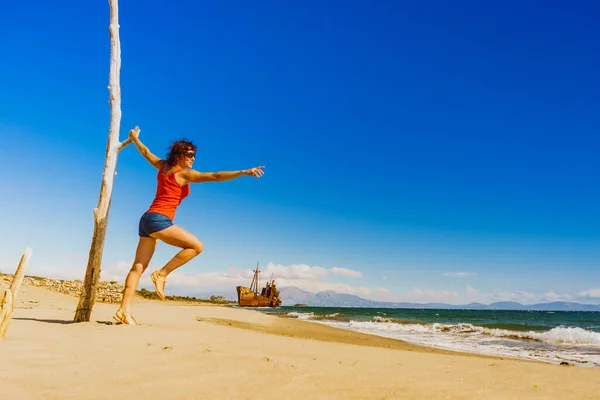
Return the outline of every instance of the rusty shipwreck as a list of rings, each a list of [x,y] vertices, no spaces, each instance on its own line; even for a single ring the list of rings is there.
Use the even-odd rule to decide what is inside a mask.
[[[272,279],[266,283],[259,294],[258,289],[259,271],[257,262],[257,264],[250,287],[238,286],[236,288],[238,296],[238,305],[244,307],[276,307],[280,306],[282,302],[279,296],[280,291],[276,288],[275,281]]]

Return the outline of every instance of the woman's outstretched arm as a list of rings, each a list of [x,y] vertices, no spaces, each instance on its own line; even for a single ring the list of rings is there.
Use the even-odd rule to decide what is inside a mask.
[[[148,160],[155,168],[159,169],[163,165],[164,161],[155,155],[140,141],[139,137],[139,133],[140,129],[137,126],[129,132],[129,138],[131,138],[136,147],[142,156]]]
[[[220,182],[234,179],[245,175],[260,178],[264,174],[263,170],[264,166],[261,166],[245,170],[233,171],[205,172],[201,172],[193,170],[187,170],[180,172],[181,176],[189,182],[195,183],[208,182]]]

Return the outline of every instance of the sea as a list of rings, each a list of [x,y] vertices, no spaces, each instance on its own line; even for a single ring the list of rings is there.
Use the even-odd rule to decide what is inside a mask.
[[[600,312],[487,310],[407,309],[312,307],[283,307],[260,310],[266,313],[389,338],[394,338],[409,343],[436,348],[519,359],[533,360],[556,364],[564,363],[589,367],[600,367]]]

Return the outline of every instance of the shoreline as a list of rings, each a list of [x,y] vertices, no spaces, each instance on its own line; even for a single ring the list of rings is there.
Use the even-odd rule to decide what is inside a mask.
[[[509,360],[561,366],[586,368],[600,370],[600,366],[593,363],[585,363],[577,364],[571,361],[566,361],[558,359],[553,362],[548,360],[521,356],[487,353],[482,350],[478,351],[474,349],[466,350],[440,346],[430,346],[392,337],[329,325],[319,320],[300,320],[282,315],[272,315],[278,318],[289,322],[277,323],[275,327],[271,326],[254,325],[221,319],[206,319],[207,322],[270,334],[292,337],[358,345],[385,348],[396,350],[411,351],[426,353],[441,354],[471,357],[478,357],[495,360]]]
[[[134,301],[138,303],[156,303],[170,307],[180,307],[184,306],[197,307],[207,306],[222,307],[229,307],[243,311],[256,312],[275,319],[272,323],[267,325],[220,318],[196,318],[200,322],[206,322],[264,333],[282,336],[317,340],[327,342],[332,342],[410,351],[419,351],[427,353],[463,355],[475,355],[487,358],[503,359],[498,357],[468,353],[412,344],[396,339],[332,327],[322,324],[318,324],[308,321],[297,320],[281,315],[267,315],[259,310],[248,307],[240,307],[235,304],[216,304],[209,301],[198,300],[194,301],[182,300],[169,300],[164,302],[156,298],[149,298],[140,294],[141,290],[137,290]],[[66,283],[66,287],[70,289],[74,287],[73,282],[81,283],[81,280],[60,280],[51,278],[26,275],[23,281],[22,288],[33,287],[78,299],[78,294],[70,291],[57,288],[57,282]],[[4,280],[8,285],[13,275],[0,273],[0,284]],[[113,285],[120,291],[123,287],[115,282],[100,281],[104,285]],[[96,304],[109,304],[117,306],[117,302],[97,300]],[[21,297],[17,295],[17,303]]]
[[[169,306],[225,307],[260,313],[284,321],[267,325],[258,324],[220,318],[196,318],[202,322],[208,322],[223,326],[228,326],[268,334],[297,338],[391,349],[427,353],[474,357],[497,360],[508,360],[565,366],[573,366],[587,368],[599,368],[595,365],[575,364],[568,362],[554,363],[546,360],[498,354],[489,354],[480,351],[431,346],[426,344],[412,343],[401,339],[339,327],[329,325],[321,321],[301,320],[290,317],[285,314],[270,314],[251,307],[239,307],[236,302],[215,302],[209,300],[175,296],[167,296],[168,301],[163,302],[152,292],[142,289],[136,291],[135,302],[142,303],[148,302]],[[23,282],[23,287],[34,287],[65,295],[75,299],[79,299],[79,292],[82,280],[62,280],[52,278],[26,275]],[[118,305],[115,299],[120,298],[123,285],[113,281],[99,281],[99,290],[104,290],[105,296],[96,301],[97,304],[105,304]],[[4,280],[5,287],[9,285],[13,275],[0,273],[0,288]],[[288,306],[292,311],[295,306]]]
[[[135,298],[132,311],[140,326],[117,325],[112,318],[117,304],[96,303],[90,322],[72,323],[77,298],[38,287],[22,286],[17,296],[15,313],[4,341],[0,342],[0,380],[3,384],[2,393],[8,398],[49,399],[110,399],[119,398],[142,399],[197,399],[247,397],[250,392],[264,399],[435,399],[495,399],[518,398],[570,399],[593,398],[600,392],[600,372],[596,369],[568,367],[529,361],[455,352],[413,345],[397,340],[269,315],[256,310],[235,307],[164,302]]]

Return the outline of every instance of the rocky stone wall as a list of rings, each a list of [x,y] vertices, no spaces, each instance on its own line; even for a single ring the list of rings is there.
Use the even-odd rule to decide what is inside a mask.
[[[32,286],[41,287],[56,292],[65,294],[76,297],[79,297],[84,283],[80,280],[56,280],[58,279],[24,276],[22,286]],[[96,301],[107,303],[120,303],[124,287],[123,283],[103,281],[100,281],[97,288]],[[0,273],[0,280],[7,282],[12,281],[12,275],[5,275]]]

